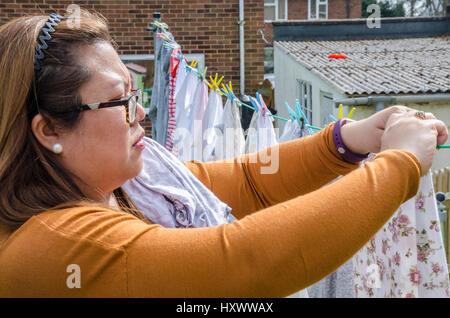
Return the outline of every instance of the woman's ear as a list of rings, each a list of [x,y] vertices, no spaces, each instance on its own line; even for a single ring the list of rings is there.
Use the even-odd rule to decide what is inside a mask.
[[[31,128],[33,133],[39,143],[49,150],[52,151],[54,144],[61,143],[60,138],[55,129],[48,120],[41,115],[42,114],[38,114],[32,119]]]

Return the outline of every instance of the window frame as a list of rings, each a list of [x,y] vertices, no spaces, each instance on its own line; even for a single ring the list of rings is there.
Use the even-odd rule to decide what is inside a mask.
[[[280,19],[278,16],[278,1],[280,0],[271,0],[274,2],[272,3],[264,3],[264,10],[266,6],[267,7],[275,7],[275,19],[273,20],[264,20],[264,23],[270,23],[276,21],[287,21],[288,19],[288,1],[290,0],[282,0],[280,1],[285,1],[285,17],[284,19]]]
[[[301,109],[305,115],[310,125],[311,123],[312,125],[313,113],[313,107],[312,103],[313,99],[312,97],[313,93],[312,85],[311,82],[304,80],[298,80],[299,96],[298,100],[299,100]],[[306,91],[306,104],[308,104],[309,105],[305,105],[305,96],[304,92]],[[306,89],[305,91],[304,87],[305,85]]]
[[[319,18],[319,5],[326,5],[326,9],[325,16],[326,14],[325,20],[328,20],[328,0],[314,0],[316,5],[316,18],[312,18],[311,15],[311,1],[313,0],[308,0],[308,20],[323,20]]]

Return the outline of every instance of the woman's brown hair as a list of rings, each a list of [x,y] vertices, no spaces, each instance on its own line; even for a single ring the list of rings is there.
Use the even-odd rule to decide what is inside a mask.
[[[18,227],[34,215],[55,208],[78,206],[82,204],[96,204],[85,196],[75,182],[77,177],[71,174],[55,160],[55,155],[40,144],[35,137],[31,129],[31,119],[39,112],[50,126],[69,130],[77,125],[80,119],[80,113],[75,109],[82,102],[78,92],[81,85],[91,78],[90,70],[78,63],[77,54],[82,46],[104,41],[117,47],[110,35],[105,18],[97,13],[81,10],[80,15],[77,19],[64,17],[57,25],[50,41],[39,71],[34,71],[34,58],[37,39],[48,16],[40,16],[20,17],[0,26],[0,222],[13,227]],[[142,219],[146,220],[123,191],[119,187],[114,193],[122,209]]]

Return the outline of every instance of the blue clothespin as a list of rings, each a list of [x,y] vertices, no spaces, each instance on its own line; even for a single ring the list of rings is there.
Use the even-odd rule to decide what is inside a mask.
[[[285,104],[288,110],[289,116],[292,120],[296,120],[299,124],[301,128],[302,124],[301,123],[298,116],[294,110],[292,110],[287,102],[285,102]]]
[[[256,94],[256,98],[259,104],[263,104],[261,103],[260,94],[259,92],[258,92],[256,92],[255,96]]]
[[[233,91],[232,90],[228,85],[225,85],[226,88],[229,93],[232,97],[234,99],[239,100],[235,95]]]
[[[295,107],[296,107],[297,112],[303,119],[305,124],[308,125],[309,125],[309,124],[308,120],[306,116],[301,109],[298,99],[296,99]],[[309,129],[310,134],[312,135],[313,133],[312,129]]]
[[[332,121],[336,122],[337,120],[334,116],[330,114],[329,116]]]
[[[251,103],[254,108],[255,113],[256,112],[259,112],[259,108],[254,99],[252,96],[249,96],[250,100]]]
[[[181,53],[182,52],[178,51],[176,57],[176,58],[181,61],[185,58],[184,57]]]
[[[226,89],[221,88],[220,90],[224,96],[228,97],[227,98],[232,100],[232,98]]]

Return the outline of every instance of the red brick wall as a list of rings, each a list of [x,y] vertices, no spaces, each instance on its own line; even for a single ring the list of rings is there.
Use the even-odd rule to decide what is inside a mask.
[[[362,0],[350,0],[350,15],[351,16],[347,17],[347,0],[328,0],[328,19],[348,19],[346,18],[355,19],[361,17],[361,12]],[[288,0],[288,20],[308,20],[308,0]],[[271,23],[264,23],[264,36],[268,43],[264,44],[267,46],[272,46],[273,31],[273,27]]]
[[[153,54],[153,33],[145,30],[151,21],[153,12],[161,12],[163,21],[169,25],[169,29],[173,34],[185,54],[194,53],[205,53],[205,64],[208,68],[208,74],[218,73],[225,76],[225,81],[232,81],[235,92],[239,92],[239,28],[237,23],[239,18],[239,0],[230,0],[226,1],[216,0],[160,0],[156,1],[140,0],[121,1],[117,0],[87,0],[83,1],[51,0],[44,1],[28,0],[2,0],[0,4],[0,24],[4,23],[10,19],[25,14],[51,13],[53,9],[61,13],[69,4],[76,3],[83,8],[94,9],[106,16],[110,24],[111,33],[119,45],[119,54]],[[247,93],[254,92],[259,81],[263,80],[263,40],[257,29],[263,28],[263,0],[245,0],[245,53],[246,79],[245,83]]]
[[[35,0],[1,0],[0,5],[0,25],[13,18],[27,14],[48,14],[52,12],[62,13],[70,4],[75,3],[86,9],[93,9],[101,13],[108,19],[111,33],[119,46],[119,54],[153,54],[153,33],[146,30],[148,23],[152,21],[153,12],[162,12],[162,21],[167,23],[177,42],[181,45],[183,53],[205,53],[205,64],[208,68],[208,75],[219,74],[225,76],[223,81],[231,81],[237,96],[240,90],[239,27],[237,23],[239,19],[239,0],[133,0],[82,0],[78,1],[56,0],[39,1]],[[264,70],[264,43],[258,29],[264,29],[264,0],[245,0],[245,90],[247,94],[254,94],[263,78]]]
[[[291,20],[307,20],[308,18],[308,0],[288,0],[288,19]],[[331,0],[331,2],[332,2],[336,0]],[[328,0],[330,6],[330,0],[329,1]]]
[[[328,19],[345,19],[349,18],[352,19],[361,18],[362,2],[361,0],[350,0],[350,15],[351,16],[347,17],[347,0],[329,0],[328,15]]]
[[[142,127],[143,127],[145,131],[145,135],[148,137],[152,138],[152,123],[148,115],[146,115],[144,119],[140,123]]]

